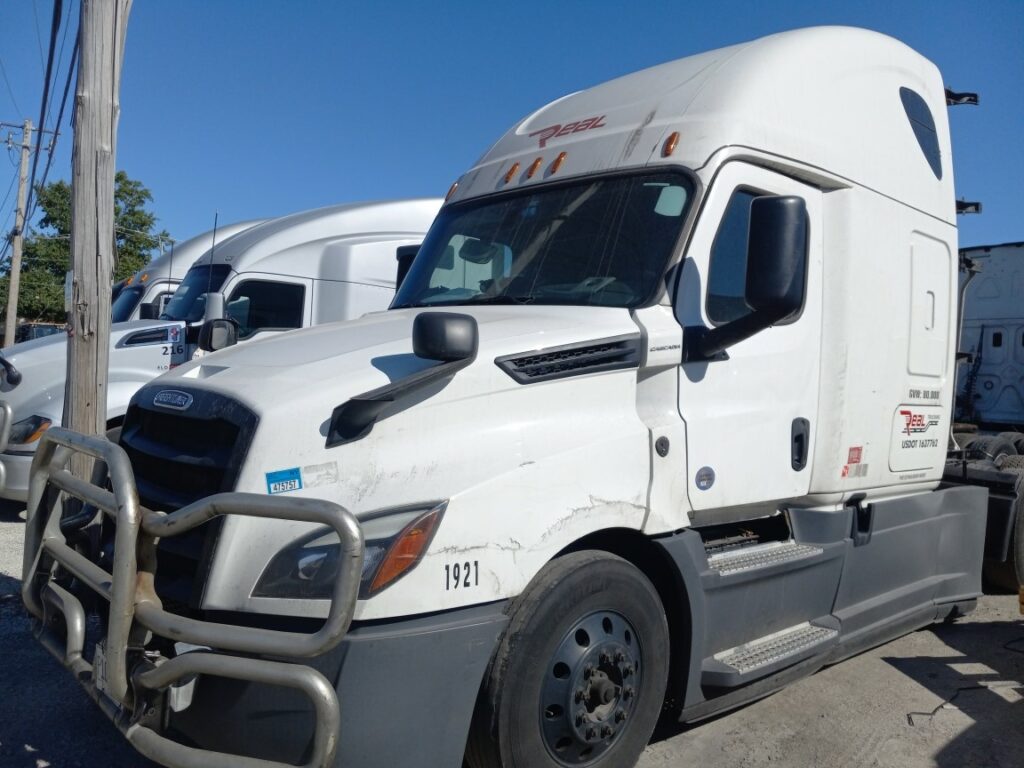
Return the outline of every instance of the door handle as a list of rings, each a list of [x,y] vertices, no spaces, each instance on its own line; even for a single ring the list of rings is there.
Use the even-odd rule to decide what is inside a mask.
[[[792,423],[791,432],[791,466],[794,471],[801,471],[806,467],[809,455],[810,423],[808,419],[802,418],[795,418]]]

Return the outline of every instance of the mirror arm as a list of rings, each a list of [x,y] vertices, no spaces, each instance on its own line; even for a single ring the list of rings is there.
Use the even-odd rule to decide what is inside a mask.
[[[788,315],[784,310],[771,311],[766,310],[751,313],[718,327],[691,326],[684,329],[683,362],[711,362],[730,359],[725,349],[752,336],[784,319]]]

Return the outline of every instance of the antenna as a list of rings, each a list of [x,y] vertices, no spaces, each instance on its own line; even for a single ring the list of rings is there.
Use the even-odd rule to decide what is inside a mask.
[[[212,286],[212,275],[213,259],[216,242],[216,238],[219,212],[215,211],[213,234],[210,251],[210,259],[208,275],[208,288],[207,293],[209,293]]]

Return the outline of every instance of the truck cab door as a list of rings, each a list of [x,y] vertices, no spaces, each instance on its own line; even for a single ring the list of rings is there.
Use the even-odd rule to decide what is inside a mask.
[[[683,263],[674,302],[676,315],[684,330],[684,338],[690,338],[693,332],[722,326],[752,312],[745,300],[747,244],[751,201],[758,196],[797,196],[805,201],[808,220],[806,272],[802,307],[797,313],[730,346],[713,359],[682,363],[678,405],[687,433],[687,491],[696,522],[771,513],[781,501],[806,495],[809,489],[819,381],[822,247],[820,190],[786,177],[739,161],[725,164],[712,182]]]
[[[237,276],[225,289],[225,315],[239,324],[239,343],[262,337],[266,334],[306,327],[311,324],[313,283],[310,278],[258,273],[244,273]]]

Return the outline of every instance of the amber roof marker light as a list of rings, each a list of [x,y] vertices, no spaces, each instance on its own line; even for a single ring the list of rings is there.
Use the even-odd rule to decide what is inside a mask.
[[[444,199],[444,202],[447,202],[454,194],[458,187],[458,180],[452,184],[447,193]]]
[[[540,166],[542,162],[542,157],[537,157],[529,167],[526,173],[526,178],[532,178],[536,173]]]
[[[561,167],[567,157],[567,153],[563,151],[553,160],[550,166],[548,171],[549,175],[552,175],[558,171]]]
[[[678,131],[677,131],[670,134],[665,141],[662,148],[662,157],[670,157],[674,152],[677,147],[679,141],[680,135]]]
[[[507,172],[504,177],[504,183],[507,184],[511,182],[515,175],[518,171],[520,166],[519,162],[514,162]]]

